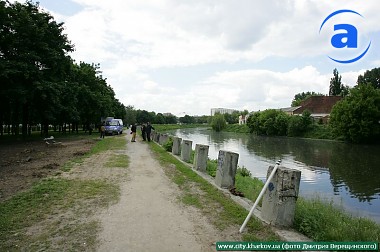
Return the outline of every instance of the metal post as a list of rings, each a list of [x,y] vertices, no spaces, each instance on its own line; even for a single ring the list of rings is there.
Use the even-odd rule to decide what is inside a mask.
[[[281,162],[281,160],[277,161],[272,172],[268,178],[254,204],[246,218],[244,222],[239,230],[240,233],[242,233],[244,229],[252,215],[254,210],[262,197],[270,182],[274,175],[277,170],[277,169]]]

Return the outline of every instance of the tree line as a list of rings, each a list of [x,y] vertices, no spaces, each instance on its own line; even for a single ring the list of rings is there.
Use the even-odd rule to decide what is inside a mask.
[[[341,82],[341,77],[336,69],[334,69],[329,88],[329,95],[338,95],[343,97],[342,101],[337,102],[332,109],[329,122],[325,127],[332,134],[335,139],[340,139],[355,143],[380,143],[380,68],[375,68],[367,71],[362,75],[358,75],[357,85],[352,88],[350,88]],[[313,122],[309,112],[305,111],[301,116],[290,116],[281,111],[270,109],[260,112],[251,113],[247,123],[251,131],[260,135],[293,136],[303,136],[305,133],[314,129]],[[319,96],[324,94],[309,91],[296,94],[292,102],[292,106],[299,106],[301,102],[312,96]]]
[[[57,130],[66,131],[66,125],[71,125],[73,129],[78,130],[79,125],[87,126],[100,123],[100,118],[106,116],[113,116],[124,119],[125,115],[125,106],[115,98],[114,91],[101,74],[100,65],[81,62],[77,64],[68,54],[74,50],[74,46],[64,32],[63,23],[57,23],[51,15],[41,10],[38,4],[28,1],[23,4],[17,2],[13,3],[1,0],[0,5],[0,80],[1,84],[0,95],[0,131],[2,136],[4,131],[17,135],[21,132],[24,137],[31,133],[31,125],[42,125],[42,133],[47,134],[49,125],[57,126]]]

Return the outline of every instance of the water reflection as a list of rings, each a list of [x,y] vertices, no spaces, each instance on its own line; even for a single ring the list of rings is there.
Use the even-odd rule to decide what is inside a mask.
[[[209,158],[217,159],[218,151],[222,149],[239,153],[239,165],[247,167],[255,177],[265,180],[267,168],[275,163],[278,159],[282,159],[282,165],[291,168],[301,170],[302,174],[300,187],[302,196],[308,197],[318,195],[336,202],[354,214],[369,217],[380,223],[380,168],[378,164],[380,160],[380,146],[370,146],[356,145],[320,140],[296,139],[281,137],[263,137],[251,135],[222,132],[216,132],[205,129],[183,129],[169,132],[172,134],[193,141],[193,150],[196,144],[209,144]]]

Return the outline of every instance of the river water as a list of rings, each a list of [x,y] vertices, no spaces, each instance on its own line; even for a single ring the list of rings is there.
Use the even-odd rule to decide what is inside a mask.
[[[289,168],[293,168],[301,171],[300,195],[305,198],[318,197],[328,201],[332,201],[337,205],[354,215],[366,217],[380,223],[380,146],[355,145],[332,141],[278,137],[263,137],[250,134],[244,134],[225,132],[216,132],[205,128],[181,129],[166,132],[184,139],[193,141],[193,150],[196,144],[210,145],[209,154],[209,159],[217,159],[219,150],[225,150],[239,153],[239,166],[243,166],[250,170],[253,176],[265,181],[268,167],[281,158],[281,165]]]

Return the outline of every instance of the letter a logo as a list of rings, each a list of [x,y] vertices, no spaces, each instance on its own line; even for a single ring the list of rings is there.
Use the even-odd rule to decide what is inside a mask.
[[[339,25],[334,25],[334,31],[339,30],[344,30],[347,32],[343,33],[339,33],[333,36],[331,40],[331,44],[336,48],[342,48],[346,47],[351,48],[357,48],[357,44],[358,38],[357,34],[358,34],[356,27],[352,25],[348,24],[337,24]],[[342,42],[345,41],[347,42]]]
[[[368,51],[371,45],[371,39],[366,42],[359,44],[359,33],[358,29],[354,25],[347,23],[333,24],[333,29],[334,35],[331,36],[330,44],[334,49],[336,53],[337,49],[339,51],[335,56],[327,55],[330,59],[336,62],[344,64],[351,63],[357,61],[363,57]],[[332,13],[324,19],[320,27],[319,31],[320,35],[322,30],[328,21],[332,22],[332,18],[339,14],[354,14],[362,18],[362,15],[352,10],[339,10]],[[342,59],[342,52],[348,55],[347,59]],[[326,28],[324,30],[330,31],[332,31]]]

